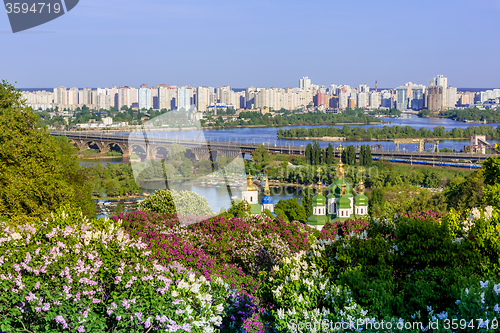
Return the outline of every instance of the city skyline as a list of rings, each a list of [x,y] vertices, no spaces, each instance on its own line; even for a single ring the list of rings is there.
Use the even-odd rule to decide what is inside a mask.
[[[478,92],[459,92],[457,88],[448,84],[448,78],[442,75],[438,75],[430,80],[428,86],[408,82],[392,89],[378,90],[375,84],[375,91],[365,84],[354,87],[332,84],[327,87],[314,84],[308,77],[302,77],[297,88],[265,88],[252,86],[236,91],[229,86],[205,87],[176,86],[164,84],[150,87],[145,83],[138,88],[126,86],[117,86],[110,88],[69,88],[60,86],[51,90],[23,91],[22,96],[31,107],[43,110],[57,108],[76,110],[85,106],[95,110],[103,109],[129,107],[146,110],[157,110],[194,109],[204,112],[220,108],[274,110],[286,109],[290,110],[316,108],[320,110],[343,110],[347,108],[376,109],[420,110],[427,109],[434,111],[450,109],[457,106],[462,107],[479,106],[498,107],[500,103],[500,88]]]
[[[381,88],[395,87],[409,80],[425,86],[436,73],[442,73],[459,88],[500,88],[500,66],[496,55],[500,49],[495,40],[496,20],[500,12],[500,5],[494,0],[478,0],[401,2],[394,0],[378,2],[364,1],[335,3],[327,1],[317,1],[313,5],[300,1],[256,1],[249,3],[221,0],[208,3],[197,0],[177,1],[144,0],[141,4],[129,0],[100,2],[96,0],[87,0],[63,17],[25,32],[11,34],[6,13],[0,15],[0,36],[3,48],[1,72],[2,78],[23,88],[51,87],[62,85],[70,87],[139,86],[144,83],[154,85],[166,82],[180,86],[216,86],[222,84],[241,88],[250,86],[275,87],[295,87],[298,77],[307,76],[316,84],[329,86],[332,82],[357,86],[365,83],[372,87],[376,80]]]

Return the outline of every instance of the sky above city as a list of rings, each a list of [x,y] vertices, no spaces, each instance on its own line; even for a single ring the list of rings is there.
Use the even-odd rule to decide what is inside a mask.
[[[419,1],[391,0],[324,1],[266,0],[243,1],[237,0],[80,0],[79,4],[64,16],[29,30],[13,34],[5,10],[0,13],[0,77],[21,88],[66,87],[99,87],[153,85],[163,84],[198,86],[215,86],[228,85],[237,89],[250,86],[271,87],[296,87],[300,78],[307,75],[317,85],[344,84],[355,86],[365,83],[373,88],[377,80],[379,88],[391,88],[410,82],[427,85],[431,78],[439,74],[446,76],[450,86],[462,88],[500,88],[500,45],[498,41],[500,9],[500,0],[423,0]]]

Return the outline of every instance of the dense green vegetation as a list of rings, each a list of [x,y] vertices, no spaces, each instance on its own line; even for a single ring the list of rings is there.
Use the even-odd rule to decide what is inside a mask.
[[[94,204],[90,197],[92,172],[89,168],[82,167],[74,154],[75,150],[66,138],[54,138],[45,129],[41,129],[36,115],[21,99],[21,94],[11,85],[3,80],[0,86],[0,215],[12,216],[30,216],[40,218],[46,217],[62,205],[72,203],[81,207],[86,214],[93,215]]]
[[[383,115],[393,117],[397,117],[401,115],[401,111],[397,109],[393,108],[389,109],[379,109],[373,110],[368,112],[369,115]]]
[[[500,108],[495,109],[491,109],[487,108],[483,110],[476,108],[467,108],[465,109],[458,109],[442,111],[439,112],[439,116],[448,118],[459,121],[468,121],[481,122],[496,123],[500,122]]]
[[[409,126],[386,126],[379,128],[372,127],[368,128],[360,127],[352,127],[346,125],[341,128],[331,127],[302,128],[282,129],[277,130],[278,138],[287,139],[302,139],[308,137],[312,138],[325,137],[345,137],[348,141],[359,140],[382,140],[398,138],[431,138],[468,139],[473,135],[485,135],[489,138],[500,138],[500,125],[496,129],[490,126],[470,126],[466,128],[454,128],[448,131],[441,126],[435,126],[432,130],[424,128],[416,129]]]
[[[130,166],[120,163],[115,164],[107,163],[104,167],[100,162],[94,166],[96,177],[93,189],[93,195],[97,196],[101,196],[105,195],[110,196],[138,195],[142,195],[142,190],[136,183],[134,177],[132,168]]]
[[[235,120],[225,121],[220,117],[202,122],[203,126],[213,126],[234,127],[250,125],[271,126],[304,125],[337,124],[347,123],[368,124],[374,122],[381,122],[380,119],[369,115],[365,115],[363,110],[359,109],[345,109],[343,113],[337,114],[316,112],[312,113],[299,113],[288,111],[274,115],[274,116],[269,113],[263,115],[259,112],[246,111],[239,114],[239,119]]]

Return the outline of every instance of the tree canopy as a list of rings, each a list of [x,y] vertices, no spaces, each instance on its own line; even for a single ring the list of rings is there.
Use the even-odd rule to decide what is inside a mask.
[[[73,204],[81,208],[85,214],[93,215],[95,208],[91,198],[92,172],[89,168],[82,167],[74,154],[74,148],[66,138],[54,138],[45,128],[41,128],[36,115],[31,108],[27,107],[21,97],[21,93],[5,81],[0,82],[0,216],[30,216],[42,218],[47,216],[61,206],[68,204]]]

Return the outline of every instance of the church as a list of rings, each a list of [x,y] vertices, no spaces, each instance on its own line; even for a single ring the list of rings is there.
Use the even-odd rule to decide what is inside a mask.
[[[312,214],[307,221],[307,225],[315,228],[321,231],[326,222],[344,221],[351,218],[362,217],[368,215],[368,198],[364,193],[365,187],[362,178],[355,190],[345,179],[345,171],[343,167],[343,163],[340,161],[337,166],[337,178],[328,188],[329,195],[326,198],[323,194],[323,186],[320,178],[316,186],[317,192],[312,201]],[[242,192],[242,198],[244,203],[245,211],[248,216],[262,214],[267,208],[274,216],[274,205],[270,192],[268,178],[265,181],[264,195],[259,204],[259,190],[253,183],[253,177],[249,174],[247,177],[246,189]],[[361,174],[364,169],[360,169]]]
[[[267,208],[274,216],[274,206],[269,187],[268,177],[266,177],[264,192],[265,193],[259,205],[258,198],[259,191],[254,185],[252,176],[249,174],[247,177],[247,182],[246,189],[242,193],[242,199],[245,205],[245,211],[250,215],[257,215],[263,213]]]
[[[334,222],[337,221],[344,221],[351,218],[362,217],[368,215],[368,198],[364,193],[365,187],[361,178],[356,190],[345,180],[345,171],[341,160],[337,166],[337,179],[328,187],[329,193],[326,199],[323,193],[321,178],[318,182],[317,187],[317,193],[313,198],[312,203],[313,209],[312,216],[308,218],[307,224],[321,231],[323,227],[328,221]],[[359,170],[362,174],[363,169]]]

